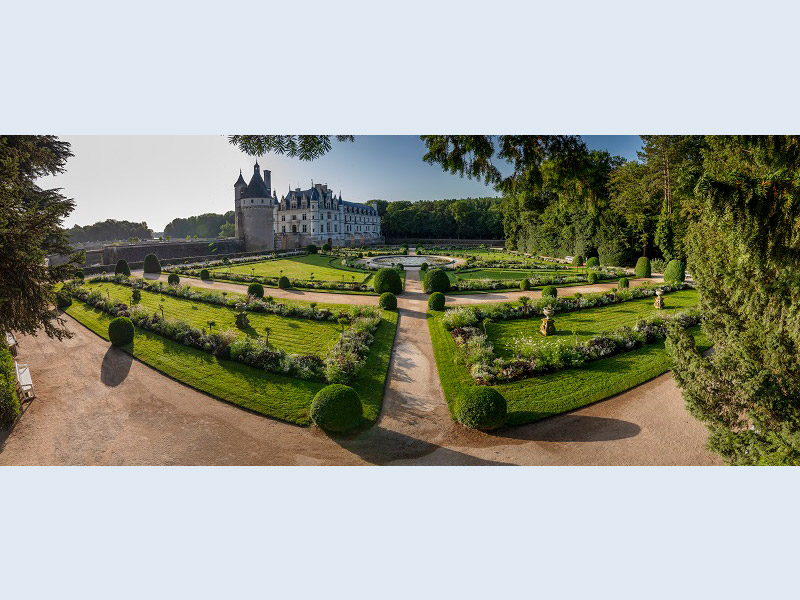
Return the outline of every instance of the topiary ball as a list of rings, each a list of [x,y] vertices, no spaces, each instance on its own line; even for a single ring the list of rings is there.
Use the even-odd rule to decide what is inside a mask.
[[[682,283],[685,279],[685,267],[683,262],[674,258],[668,264],[664,272],[664,281],[670,283]]]
[[[549,285],[542,288],[542,297],[546,296],[555,298],[558,295],[558,291],[556,287],[552,285]]]
[[[384,292],[379,299],[379,306],[385,310],[396,310],[397,306],[397,298],[393,293],[389,292]]]
[[[254,282],[248,286],[247,291],[248,295],[253,296],[259,298],[264,298],[264,288],[262,284]]]
[[[63,310],[71,306],[72,302],[72,297],[68,292],[64,290],[60,290],[56,295],[56,304],[58,309]]]
[[[362,404],[358,395],[351,387],[339,384],[333,384],[325,387],[318,392],[312,402],[310,409],[310,416],[313,422],[318,426],[329,431],[340,432],[346,431],[356,427],[362,422],[363,416]]]
[[[200,272],[200,276],[201,280],[209,280],[210,278],[210,274],[209,270],[204,268]]]
[[[322,246],[322,250],[325,252],[330,252],[332,248],[331,244],[326,242]]]
[[[496,429],[505,424],[507,417],[507,401],[495,388],[487,386],[475,386],[468,389],[457,399],[454,409],[454,417],[460,423],[470,428],[484,430]]]
[[[590,273],[589,271],[587,278],[587,282],[590,284],[595,284],[599,282],[600,280],[599,274],[595,271],[591,271]]]
[[[577,255],[573,257],[572,264],[574,266],[583,266],[584,262],[584,257],[581,255]]]
[[[317,254],[318,252],[318,247],[314,244],[310,244],[306,246],[306,251],[311,254]]]
[[[396,270],[388,268],[382,268],[373,276],[373,288],[375,292],[381,294],[386,292],[390,292],[396,295],[402,293],[402,281],[399,274]]]
[[[624,289],[629,287],[629,282],[628,278],[624,277],[621,277],[618,281],[618,288],[620,289]]]
[[[120,259],[116,264],[115,269],[115,275],[120,275],[131,276],[131,271],[128,262],[124,259]]]
[[[144,273],[161,273],[161,266],[159,260],[156,255],[151,253],[145,256],[143,265],[143,269]]]
[[[586,262],[586,267],[591,269],[594,268],[599,268],[600,266],[599,258],[597,257],[590,257]]]
[[[278,281],[278,287],[281,289],[287,289],[291,286],[290,281],[287,276],[281,276]]]
[[[519,286],[521,291],[529,291],[531,288],[531,284],[529,279],[525,278],[520,281],[520,285]]]
[[[84,278],[84,272],[81,270],[76,270],[74,274],[74,278],[77,279],[83,280]]]
[[[649,258],[643,256],[639,258],[636,264],[635,269],[635,273],[636,277],[643,278],[647,278],[651,277],[651,266]]]
[[[450,281],[447,274],[444,270],[436,268],[438,269],[432,269],[427,272],[423,281],[423,288],[426,293],[440,292],[445,293],[450,290]]]
[[[420,271],[422,271],[423,272],[428,270],[429,266],[427,262],[423,262],[420,266]]]
[[[440,311],[444,310],[446,301],[445,295],[440,292],[433,292],[429,297],[428,304],[428,308],[431,310]]]
[[[133,342],[134,336],[134,326],[132,321],[127,317],[115,317],[109,324],[108,329],[108,336],[113,346],[122,346]]]
[[[178,274],[174,273],[170,273],[168,276],[168,283],[171,285],[178,285],[180,282],[180,278]]]

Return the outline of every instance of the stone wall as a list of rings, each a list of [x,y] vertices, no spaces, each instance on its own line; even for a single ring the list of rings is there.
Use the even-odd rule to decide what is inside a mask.
[[[240,241],[234,238],[226,238],[222,239],[215,239],[142,243],[104,247],[102,263],[106,265],[115,265],[118,260],[125,259],[129,264],[142,262],[147,254],[154,253],[160,260],[232,254],[244,251]]]

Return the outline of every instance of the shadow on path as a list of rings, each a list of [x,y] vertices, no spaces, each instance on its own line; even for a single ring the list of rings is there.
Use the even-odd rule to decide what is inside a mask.
[[[130,371],[133,359],[130,354],[111,346],[104,356],[101,366],[101,380],[104,385],[111,387],[115,387],[121,384],[127,377]]]
[[[531,424],[506,428],[494,434],[498,437],[527,441],[556,442],[594,442],[611,441],[634,437],[640,433],[641,429],[637,424],[618,419],[571,414],[567,414]]]

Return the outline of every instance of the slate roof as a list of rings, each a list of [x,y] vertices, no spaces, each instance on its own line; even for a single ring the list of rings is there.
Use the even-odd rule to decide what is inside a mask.
[[[261,176],[259,163],[254,164],[254,173],[247,187],[242,194],[241,198],[271,198],[270,192]]]

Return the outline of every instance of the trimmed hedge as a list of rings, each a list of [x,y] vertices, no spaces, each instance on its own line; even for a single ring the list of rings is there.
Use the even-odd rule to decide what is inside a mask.
[[[573,257],[572,264],[574,266],[583,266],[584,262],[584,257],[581,255],[577,255]]]
[[[429,297],[428,304],[428,308],[432,310],[438,311],[442,311],[445,307],[446,299],[444,294],[440,292],[433,292]]]
[[[558,291],[556,287],[552,285],[547,285],[549,286],[545,286],[542,290],[542,297],[549,296],[554,298],[558,296]]]
[[[636,264],[635,269],[635,273],[636,277],[643,278],[647,278],[651,277],[651,266],[649,258],[643,256],[639,258]]]
[[[520,281],[520,290],[525,291],[529,291],[531,288],[531,283],[529,279],[525,278]]]
[[[508,412],[506,399],[494,388],[489,386],[475,386],[467,389],[456,401],[454,408],[454,417],[461,424],[472,429],[489,430],[496,429],[505,424]]]
[[[287,289],[291,287],[290,281],[287,276],[281,276],[278,281],[278,287],[281,289]]]
[[[438,268],[427,271],[426,275],[423,282],[423,288],[426,293],[440,292],[445,293],[450,290],[450,281],[447,273],[443,270]]]
[[[594,268],[599,268],[600,266],[599,258],[597,257],[590,257],[586,262],[586,267],[591,269]]]
[[[597,271],[591,271],[588,273],[587,280],[588,284],[595,284],[599,282],[600,281],[600,277]]]
[[[683,262],[674,258],[668,264],[664,272],[664,282],[675,282],[682,283],[685,279],[685,267]]]
[[[168,284],[173,285],[178,285],[180,282],[180,278],[178,274],[174,273],[170,273],[168,276]]]
[[[133,342],[134,336],[134,325],[130,318],[121,316],[115,318],[109,323],[108,330],[108,335],[111,342],[114,346],[122,346]]]
[[[628,278],[624,277],[623,277],[618,280],[618,288],[621,289],[625,289],[629,287],[629,282]]]
[[[264,288],[262,284],[255,282],[248,285],[247,292],[248,296],[253,296],[259,298],[264,298]]]
[[[115,275],[120,275],[131,276],[131,271],[128,263],[124,258],[117,261],[115,268]]]
[[[20,407],[19,398],[16,391],[16,374],[13,356],[3,340],[0,344],[0,427],[4,427],[14,422],[20,413]]]
[[[203,280],[210,280],[211,278],[209,270],[204,268],[200,272],[200,279]]]
[[[402,281],[397,271],[390,268],[382,268],[373,276],[373,288],[375,292],[381,294],[386,292],[390,292],[396,295],[402,293]]]
[[[56,305],[58,309],[63,310],[71,306],[72,302],[72,298],[71,294],[64,290],[60,290],[60,291],[56,293]]]
[[[161,273],[162,269],[159,260],[155,254],[151,253],[147,255],[146,254],[143,265],[143,269],[144,273]]]
[[[318,252],[318,247],[314,244],[310,244],[306,246],[306,251],[310,254],[317,254]]]
[[[359,396],[351,387],[340,384],[333,384],[325,387],[318,392],[312,402],[310,409],[310,417],[316,425],[328,431],[341,432],[352,429],[361,424],[363,417],[363,408]]]
[[[396,310],[397,306],[397,298],[393,293],[389,292],[384,292],[379,299],[379,306],[385,310]]]

